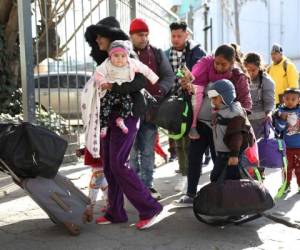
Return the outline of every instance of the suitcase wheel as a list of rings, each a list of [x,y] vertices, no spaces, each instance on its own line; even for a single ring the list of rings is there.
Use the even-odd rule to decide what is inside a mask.
[[[92,208],[89,206],[88,205],[84,212],[82,216],[82,219],[83,223],[92,222],[93,220],[93,208]]]
[[[78,236],[80,233],[80,229],[78,225],[77,227],[77,225],[70,222],[65,222],[63,223],[65,227],[71,235],[76,236]]]

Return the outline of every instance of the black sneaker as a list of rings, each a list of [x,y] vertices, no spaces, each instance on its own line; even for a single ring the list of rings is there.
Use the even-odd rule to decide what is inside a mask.
[[[169,159],[169,162],[172,162],[176,160],[177,159],[176,155],[171,155]]]
[[[153,187],[149,188],[149,190],[151,194],[151,195],[154,199],[159,200],[161,199],[161,194],[153,188],[151,188]]]
[[[163,157],[163,158],[165,162],[165,164],[168,163],[168,159],[167,155]]]

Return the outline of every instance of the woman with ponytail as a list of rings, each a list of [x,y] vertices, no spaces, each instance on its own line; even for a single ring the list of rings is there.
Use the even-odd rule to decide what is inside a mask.
[[[262,136],[263,130],[263,126],[265,122],[271,122],[272,118],[272,111],[274,108],[275,97],[274,82],[271,78],[265,71],[262,58],[259,54],[255,53],[248,53],[244,59],[244,64],[251,79],[250,90],[251,95],[253,103],[251,116],[248,117],[254,130],[256,138],[258,139]]]

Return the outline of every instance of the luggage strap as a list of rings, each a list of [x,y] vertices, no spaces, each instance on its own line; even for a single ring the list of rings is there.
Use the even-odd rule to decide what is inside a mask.
[[[67,212],[71,212],[72,211],[71,207],[66,204],[61,198],[57,192],[53,192],[50,196],[52,200],[54,200],[63,210]]]
[[[210,221],[206,220],[199,215],[200,214],[194,213],[197,219],[202,222],[208,225],[215,226],[223,226],[232,224],[235,225],[241,225],[248,222],[255,220],[263,216],[263,214],[260,214],[260,213],[249,216],[241,217],[243,218],[235,220],[231,217],[226,218],[228,219],[222,220]]]
[[[20,185],[22,184],[22,179],[15,174],[4,161],[0,158],[0,162],[7,174],[8,172],[19,186]]]
[[[274,199],[276,200],[281,199],[284,195],[285,190],[287,185],[287,171],[288,163],[286,155],[284,155],[284,149],[283,144],[281,139],[277,139],[278,144],[278,148],[282,155],[283,161],[283,171],[282,169],[283,175],[283,182],[280,187]]]

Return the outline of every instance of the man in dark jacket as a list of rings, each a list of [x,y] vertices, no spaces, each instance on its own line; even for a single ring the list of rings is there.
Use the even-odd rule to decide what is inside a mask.
[[[140,61],[152,69],[159,77],[159,81],[153,85],[149,81],[145,88],[148,92],[157,99],[160,99],[169,92],[174,82],[174,74],[166,56],[163,51],[150,45],[148,37],[149,33],[149,29],[144,20],[138,18],[131,21],[129,34],[135,51],[139,57]],[[139,130],[136,137],[135,142],[130,155],[130,164],[139,174],[143,182],[150,190],[154,198],[159,199],[160,195],[153,187],[154,152],[153,150],[157,133],[157,126],[142,119],[141,120]]]
[[[199,59],[200,59],[207,54],[200,48],[200,45],[193,41],[188,39],[189,35],[187,29],[187,24],[184,22],[175,22],[170,25],[172,47],[165,52],[167,56],[172,67],[174,73],[176,74],[179,69],[185,66],[191,71],[193,67]],[[188,153],[189,139],[187,135],[181,139],[176,141],[176,151],[178,159],[179,165],[179,169],[177,172],[183,175],[187,175],[188,160]],[[180,79],[176,78],[175,83],[172,87],[173,90],[179,87],[179,80]]]

